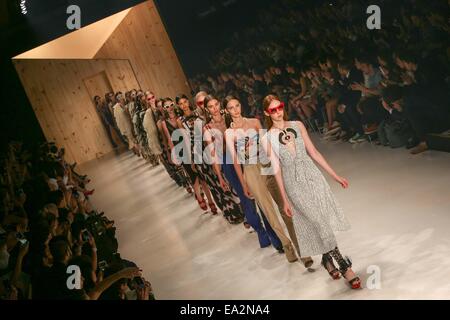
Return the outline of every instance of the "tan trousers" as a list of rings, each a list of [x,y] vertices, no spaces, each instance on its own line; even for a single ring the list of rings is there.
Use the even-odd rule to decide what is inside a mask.
[[[266,175],[261,175],[260,164],[244,164],[244,177],[250,192],[254,197],[257,203],[262,210],[270,225],[279,238],[282,244],[288,261],[293,262],[298,260],[294,249],[290,240],[286,235],[280,222],[276,211],[274,207],[271,195],[266,185]]]
[[[277,184],[275,176],[271,175],[265,177],[267,187],[271,195],[278,207],[280,213],[285,223],[290,237],[297,251],[298,255],[301,259],[301,260],[305,265],[313,259],[310,257],[301,257],[299,246],[292,219],[291,217],[287,216],[283,209],[283,199]]]

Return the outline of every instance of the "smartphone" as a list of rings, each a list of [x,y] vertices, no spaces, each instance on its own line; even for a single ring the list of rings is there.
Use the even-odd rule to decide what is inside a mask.
[[[134,277],[134,281],[140,288],[144,288],[145,286],[145,284],[142,278],[140,277],[136,277],[135,279]]]
[[[98,265],[99,268],[102,272],[105,271],[105,270],[108,266],[107,262],[104,260],[103,260],[99,262]]]
[[[90,237],[90,235],[87,229],[83,229],[82,232],[82,240],[84,241],[88,241]]]

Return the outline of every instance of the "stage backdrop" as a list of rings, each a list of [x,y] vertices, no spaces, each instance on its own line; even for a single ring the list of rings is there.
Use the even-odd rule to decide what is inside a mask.
[[[64,60],[28,59],[14,61],[15,66],[42,129],[47,140],[56,142],[58,146],[62,146],[66,149],[67,159],[80,163],[100,157],[112,151],[113,149],[91,98],[96,95],[103,95],[110,90],[123,92],[139,87],[132,68],[128,60]]]
[[[180,93],[190,94],[190,90],[180,63],[153,1],[147,1],[132,8],[132,9],[112,34],[95,56],[95,58],[128,58],[136,73],[136,77],[144,90],[152,90],[160,97],[174,97]]]
[[[152,91],[159,97],[175,97],[178,93],[190,93],[186,78],[153,1],[147,1],[132,8],[98,50],[85,56],[75,57],[69,53],[64,55],[58,50],[42,50],[42,52],[53,52],[54,56],[40,56],[36,59],[28,59],[25,54],[13,60],[21,81],[47,140],[55,142],[66,149],[68,160],[80,163],[101,157],[114,150],[97,114],[92,99],[93,93],[105,96],[103,90],[124,91],[139,88]],[[57,55],[68,56],[81,59],[63,59]],[[84,36],[89,36],[89,32],[84,31]]]

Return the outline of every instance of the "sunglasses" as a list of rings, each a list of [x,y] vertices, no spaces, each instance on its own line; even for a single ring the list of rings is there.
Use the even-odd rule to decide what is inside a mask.
[[[199,101],[195,104],[198,104],[196,105],[200,107],[204,105],[204,101]]]
[[[149,96],[151,97],[147,97],[148,102],[149,101],[154,99],[156,97],[154,96]]]
[[[165,105],[164,108],[167,108],[174,107],[174,103],[170,103],[172,104]]]
[[[279,111],[285,110],[284,109],[285,105],[284,102],[279,102],[281,103],[277,106],[273,108],[267,109],[267,112],[270,114],[274,114],[278,112]]]

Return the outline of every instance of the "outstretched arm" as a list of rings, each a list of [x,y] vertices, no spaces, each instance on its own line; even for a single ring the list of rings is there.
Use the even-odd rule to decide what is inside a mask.
[[[341,184],[343,188],[348,188],[348,181],[342,177],[338,176],[322,155],[315,147],[308,134],[307,130],[304,125],[300,121],[296,121],[301,130],[301,134],[305,144],[306,149],[311,158],[315,161],[334,179]]]

